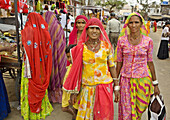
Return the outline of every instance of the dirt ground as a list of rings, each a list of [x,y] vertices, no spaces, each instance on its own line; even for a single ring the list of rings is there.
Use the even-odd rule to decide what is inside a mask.
[[[170,116],[168,116],[169,114],[168,107],[170,110],[170,86],[170,80],[169,82],[170,74],[170,58],[169,58],[165,60],[161,60],[157,59],[156,54],[157,56],[158,47],[160,43],[161,28],[156,33],[152,33],[151,31],[150,37],[153,39],[154,43],[154,52],[153,57],[156,70],[158,81],[159,79],[159,85],[161,92],[164,97],[166,107],[167,111],[167,120],[170,120]],[[9,115],[5,120],[20,120],[24,119],[21,117],[20,111],[16,109],[18,106],[18,102],[16,97],[15,88],[15,80],[13,80],[7,73],[3,75],[5,76],[4,77],[9,99],[11,107],[12,112]],[[46,120],[71,120],[71,115],[68,114],[61,111],[61,104],[52,104],[54,108],[54,110],[51,115],[46,118]],[[117,110],[117,104],[115,104],[115,118],[113,119],[117,120],[118,113]],[[147,113],[145,112],[142,118],[142,120],[146,120],[147,118]]]

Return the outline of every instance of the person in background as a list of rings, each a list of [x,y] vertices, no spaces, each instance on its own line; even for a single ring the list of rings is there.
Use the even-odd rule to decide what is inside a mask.
[[[81,35],[84,28],[88,20],[86,17],[87,16],[81,15],[80,15],[76,17],[73,29],[70,34],[69,36],[69,40],[68,45],[75,44],[77,44]],[[68,60],[67,62],[67,66],[70,64]]]
[[[73,30],[74,26],[74,22],[71,22],[70,32]]]
[[[8,98],[8,96],[5,85],[2,74],[1,69],[0,71],[0,107],[1,105],[0,112],[0,120],[2,120],[8,116],[8,112],[9,114],[11,112],[9,103]],[[6,51],[12,53],[15,49],[16,51],[16,46],[11,47],[9,46],[7,47],[0,47],[0,52]]]
[[[169,30],[170,26],[170,22],[168,22],[170,21],[166,22],[163,28],[162,32],[161,41],[158,52],[157,57],[160,59],[164,59],[169,58],[169,53],[168,44],[170,36],[170,31]]]
[[[67,15],[66,14],[64,11],[65,10],[60,10],[61,22],[60,20],[62,28],[65,29],[66,23],[66,19]]]
[[[147,27],[148,34],[150,34],[150,21],[147,21],[146,27]]]
[[[106,30],[107,25],[106,21],[102,20],[102,23],[105,30]]]
[[[81,35],[84,28],[88,20],[86,16],[82,15],[80,15],[76,17],[73,30],[72,31],[69,36],[69,41],[68,45],[73,44],[77,44]]]
[[[153,24],[153,32],[156,32],[157,30],[157,24],[156,19]]]
[[[47,22],[48,26],[48,30],[50,34],[51,38],[52,46],[52,68],[51,79],[50,84],[48,90],[49,94],[48,94],[50,102],[55,103],[61,103],[62,101],[62,82],[61,82],[64,78],[66,71],[67,60],[65,51],[66,47],[66,39],[65,37],[63,28],[62,28],[60,23],[57,19],[57,18],[53,12],[47,11],[49,12],[45,12],[43,15],[44,20]]]
[[[43,15],[44,20],[47,22],[48,26],[48,30],[50,34],[52,45],[52,68],[51,79],[50,81],[48,90],[49,94],[48,93],[50,102],[55,103],[61,103],[62,101],[62,82],[61,82],[64,78],[66,71],[67,60],[65,51],[66,47],[66,39],[65,37],[63,28],[62,28],[60,23],[57,19],[54,13],[49,11],[47,13],[46,11]]]
[[[78,107],[79,106],[76,119],[79,120],[113,120],[114,113],[113,100],[113,84],[111,83],[115,82],[114,83],[115,103],[119,101],[119,93],[118,78],[116,78],[116,72],[115,65],[113,61],[113,49],[106,33],[100,20],[96,18],[91,18],[86,24],[86,25],[79,40],[78,45],[71,49],[71,54],[73,63],[71,69],[65,82],[62,89],[69,92],[73,94],[71,94],[70,100],[73,105],[77,102],[79,103]],[[81,96],[79,97],[77,99],[77,96]]]
[[[106,29],[106,33],[108,34],[109,38],[110,41],[114,48],[115,49],[117,45],[118,37],[119,37],[121,24],[120,21],[117,20],[116,17],[115,13],[111,12],[113,13],[110,14],[111,18],[108,22]]]
[[[154,94],[157,95],[160,93],[158,85],[158,81],[156,77],[153,61],[153,40],[150,38],[146,36],[148,36],[147,31],[143,17],[138,13],[133,13],[129,15],[121,32],[119,38],[115,55],[115,60],[117,63],[116,69],[117,71],[117,78],[120,74],[120,94],[119,111],[118,120],[141,120],[142,113],[147,109],[150,99],[150,95],[153,94],[153,84],[154,86]]]
[[[74,104],[72,109],[69,105],[70,105],[69,102],[71,93],[70,95],[70,93],[63,90],[62,101],[62,110],[63,112],[67,112],[71,114],[73,117],[71,118],[76,119],[76,112],[78,108],[78,104],[77,102],[75,106]],[[71,63],[69,64],[71,65],[67,66],[67,71],[65,75],[64,79],[62,83],[64,84],[67,77],[71,68],[72,64],[72,62],[70,52],[71,49],[77,45],[72,45],[74,44],[70,45],[66,48],[66,50],[65,51],[67,56],[67,60]]]

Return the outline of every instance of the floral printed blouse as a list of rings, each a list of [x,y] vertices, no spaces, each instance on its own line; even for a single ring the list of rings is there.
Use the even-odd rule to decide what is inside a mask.
[[[82,80],[82,84],[87,85],[107,84],[112,82],[113,81],[110,73],[108,70],[108,66],[111,67],[115,66],[114,65],[113,58],[113,54],[111,50],[111,48],[107,42],[103,41],[101,41],[100,48],[98,52],[93,52],[89,50],[85,44],[84,43],[83,56],[83,65]]]
[[[149,76],[147,65],[147,61],[148,62],[153,60],[152,56],[153,58],[152,52],[153,54],[153,43],[152,39],[146,36],[142,35],[142,39],[140,43],[138,45],[134,45],[130,44],[127,38],[127,36],[124,36],[119,39],[117,46],[117,61],[119,62],[123,62],[123,65],[121,71],[121,76],[132,78],[140,78],[144,77]]]

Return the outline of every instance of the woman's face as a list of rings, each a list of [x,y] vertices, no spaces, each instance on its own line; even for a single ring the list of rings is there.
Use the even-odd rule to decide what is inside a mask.
[[[85,27],[86,23],[84,19],[80,19],[76,21],[76,27],[78,30],[79,31],[83,31],[84,27]]]
[[[66,53],[67,59],[72,65],[72,63],[71,57],[70,53]]]
[[[87,34],[89,37],[89,39],[94,40],[95,40],[99,39],[101,32],[99,27],[89,27],[87,30]]]
[[[139,32],[140,30],[141,25],[142,27],[142,22],[141,22],[139,17],[137,16],[132,16],[129,21],[128,26],[129,28],[131,33]]]

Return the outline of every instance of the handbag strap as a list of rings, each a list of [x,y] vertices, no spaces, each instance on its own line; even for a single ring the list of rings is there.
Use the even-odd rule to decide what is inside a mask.
[[[151,101],[151,104],[155,99],[156,98],[161,106],[163,106],[163,104],[159,96],[157,95],[155,95],[157,96],[153,95],[150,101]],[[163,96],[162,99],[163,101]]]
[[[163,106],[163,104],[159,96],[157,95],[156,94],[156,98],[161,106]]]

